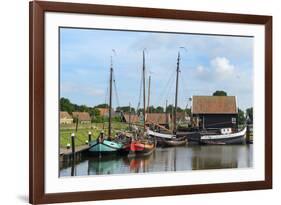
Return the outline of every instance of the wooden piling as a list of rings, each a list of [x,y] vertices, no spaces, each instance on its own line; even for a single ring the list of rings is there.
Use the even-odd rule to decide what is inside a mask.
[[[92,134],[89,130],[88,135],[88,143],[90,146],[91,138],[91,134]]]
[[[71,139],[72,153],[72,158],[74,161],[75,157],[75,135],[73,132],[71,135]]]

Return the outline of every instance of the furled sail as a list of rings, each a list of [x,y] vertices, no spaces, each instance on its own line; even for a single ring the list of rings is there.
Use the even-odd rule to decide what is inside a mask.
[[[166,134],[155,132],[149,129],[147,129],[147,134],[151,136],[157,137],[170,139],[176,137],[175,135],[170,134]]]

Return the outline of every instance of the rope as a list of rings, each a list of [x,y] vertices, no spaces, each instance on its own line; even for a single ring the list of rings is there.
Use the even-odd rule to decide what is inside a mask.
[[[113,71],[113,81],[115,93],[115,95],[118,108],[120,106],[119,102],[119,98],[117,90],[116,81],[115,74]]]
[[[163,100],[163,99],[165,100],[168,98],[164,98],[166,92],[167,92],[167,89],[170,88],[171,88],[171,81],[174,81],[175,75],[173,75],[177,72],[175,70],[172,70],[171,74],[170,72],[170,76],[166,84],[163,89],[160,93],[160,97],[161,96],[158,102],[160,103],[158,104],[162,104]]]

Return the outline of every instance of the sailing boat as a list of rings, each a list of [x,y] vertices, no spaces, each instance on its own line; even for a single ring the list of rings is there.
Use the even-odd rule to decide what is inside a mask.
[[[201,138],[200,140],[202,144],[212,144],[216,145],[233,144],[244,144],[245,142],[245,137],[247,129],[247,127],[245,127],[245,128],[237,132],[232,132],[232,129],[230,128],[226,128],[220,129],[220,133],[212,133],[208,132],[206,133],[202,132],[201,134]]]
[[[89,151],[91,154],[98,155],[110,154],[114,154],[118,153],[118,152],[121,148],[122,150],[123,144],[117,141],[115,141],[111,140],[111,130],[112,118],[111,114],[112,104],[112,90],[113,72],[113,68],[112,57],[111,55],[110,74],[110,86],[109,105],[109,114],[108,133],[108,137],[106,137],[105,138],[103,130],[100,134],[100,135],[97,140],[91,141],[89,144]]]
[[[187,139],[186,136],[177,137],[176,134],[177,125],[176,120],[177,111],[178,95],[178,80],[180,69],[179,67],[180,63],[180,52],[178,52],[177,62],[177,66],[176,73],[177,73],[176,78],[176,84],[175,103],[175,107],[173,115],[173,134],[168,134],[160,133],[150,130],[148,130],[149,135],[155,137],[156,137],[157,141],[163,146],[181,146],[186,144],[187,143]]]
[[[143,127],[144,125],[143,133],[137,133],[140,134],[133,139],[132,140],[130,144],[130,150],[128,156],[129,157],[147,156],[153,153],[156,147],[156,141],[152,139],[148,139],[149,135],[146,132],[146,111],[145,86],[145,54],[143,49],[143,80],[142,78],[143,84]]]

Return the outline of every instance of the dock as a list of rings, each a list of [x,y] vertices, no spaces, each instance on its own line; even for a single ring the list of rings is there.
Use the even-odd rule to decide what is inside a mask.
[[[73,153],[71,148],[67,149],[68,148],[60,148],[60,161],[67,161],[72,159]],[[75,147],[75,154],[74,156],[79,159],[80,157],[81,159],[82,154],[86,153],[88,150],[89,149],[89,145],[88,144],[84,145]]]

